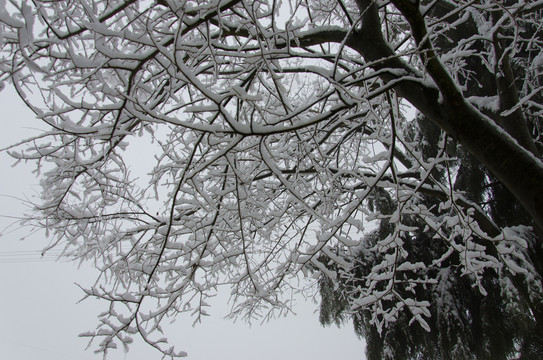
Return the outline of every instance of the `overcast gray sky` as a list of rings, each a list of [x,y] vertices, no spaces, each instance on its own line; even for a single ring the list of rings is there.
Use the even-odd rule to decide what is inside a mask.
[[[13,161],[4,151],[0,156],[0,233],[0,283],[2,287],[0,295],[0,359],[23,360],[101,359],[98,355],[93,354],[92,349],[86,350],[87,340],[77,337],[79,333],[93,329],[96,324],[96,316],[106,305],[90,299],[77,304],[83,293],[75,284],[87,285],[92,283],[96,273],[89,264],[78,268],[77,264],[52,261],[50,257],[40,258],[39,252],[49,241],[41,231],[29,236],[30,229],[21,229],[11,232],[2,230],[24,211],[23,197],[32,198],[39,190],[36,175],[32,174],[30,164],[21,164],[12,168]],[[322,328],[318,322],[317,305],[300,298],[299,305],[295,310],[298,315],[272,321],[261,326],[255,325],[251,327],[240,321],[236,323],[224,319],[227,309],[224,299],[218,299],[210,311],[211,315],[203,324],[193,327],[191,318],[178,319],[165,334],[180,350],[188,351],[190,360],[218,359],[225,360],[266,359],[296,360],[322,360],[326,359],[359,360],[364,359],[363,342],[355,337],[351,323],[340,329],[334,327]],[[7,87],[0,94],[0,119],[1,123],[0,148],[36,133],[35,127],[39,124],[16,96],[11,88]],[[161,358],[159,353],[136,341],[126,355],[121,348],[111,354],[108,359],[152,360]]]

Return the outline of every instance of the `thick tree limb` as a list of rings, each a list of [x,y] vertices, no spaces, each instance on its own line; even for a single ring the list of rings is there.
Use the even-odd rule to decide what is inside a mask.
[[[417,4],[409,1],[395,0],[394,4],[402,13],[409,22],[414,37],[419,47],[423,62],[436,87],[420,82],[406,80],[399,83],[396,87],[398,94],[407,100],[465,147],[468,151],[486,166],[515,196],[532,217],[536,227],[543,229],[543,164],[531,153],[517,143],[513,137],[497,126],[494,121],[474,108],[464,97],[447,71],[439,60],[428,38],[428,32],[422,15]],[[374,68],[379,69],[387,67],[404,70],[408,75],[411,69],[396,57],[381,33],[377,6],[370,0],[357,0],[362,16],[362,25],[358,39],[354,39],[355,47],[367,61],[376,61]],[[385,82],[393,80],[398,77],[390,74],[382,77]]]

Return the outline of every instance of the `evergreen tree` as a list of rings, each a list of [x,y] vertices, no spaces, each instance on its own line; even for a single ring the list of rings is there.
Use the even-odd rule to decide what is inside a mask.
[[[426,329],[413,322],[414,312],[398,311],[381,319],[381,323],[375,321],[375,311],[379,312],[379,307],[365,308],[352,306],[361,295],[358,290],[367,287],[368,278],[390,254],[385,251],[380,243],[395,231],[389,217],[379,220],[377,228],[362,241],[363,245],[348,259],[353,265],[352,269],[339,275],[339,285],[323,274],[319,282],[321,295],[320,320],[322,324],[340,323],[348,318],[352,319],[356,332],[367,341],[366,355],[369,360],[388,359],[433,359],[437,360],[486,359],[490,360],[525,359],[538,359],[543,357],[543,338],[541,330],[541,307],[543,300],[541,288],[541,271],[538,267],[542,247],[537,246],[536,235],[532,234],[531,253],[526,252],[524,267],[533,269],[537,276],[531,279],[510,272],[504,268],[487,269],[480,273],[469,274],[462,264],[461,253],[449,251],[451,245],[429,230],[426,224],[416,215],[403,218],[402,225],[411,227],[411,232],[400,235],[406,251],[405,261],[418,266],[420,279],[426,276],[427,282],[414,288],[410,272],[396,272],[393,290],[388,292],[383,286],[384,298],[391,308],[398,298],[406,299],[413,298],[420,304],[427,301]],[[457,170],[454,188],[465,193],[469,200],[485,204],[494,221],[501,226],[516,226],[527,223],[526,214],[521,212],[510,194],[471,156],[456,144],[446,147],[458,157],[448,165]],[[435,141],[437,129],[425,118],[419,117],[412,133],[414,141],[420,144],[419,150],[427,157],[435,156],[439,150]],[[388,192],[380,190],[375,192],[368,204],[370,211],[376,210],[384,215],[391,215],[398,206]],[[439,199],[428,195],[420,198],[420,203],[433,212],[436,223],[441,221],[453,212],[438,210]],[[484,246],[491,255],[497,256],[494,246],[481,238],[473,237],[473,248]],[[443,169],[434,169],[432,175],[442,181],[449,174]],[[524,288],[531,288],[535,291],[529,295]],[[454,224],[450,223],[447,230],[452,233]],[[329,263],[323,257],[322,263]]]
[[[339,285],[324,275],[320,278],[321,306],[321,323],[328,324],[352,318],[357,333],[367,339],[367,359],[543,359],[543,294],[541,287],[543,250],[538,239],[542,230],[535,229],[537,234],[526,231],[532,220],[513,195],[477,160],[452,139],[444,139],[440,130],[426,117],[420,115],[406,132],[424,159],[438,158],[439,151],[447,152],[451,160],[434,167],[429,176],[436,183],[449,183],[469,201],[479,205],[497,227],[522,232],[530,245],[523,250],[524,259],[514,259],[532,274],[526,277],[509,268],[513,263],[480,271],[469,264],[469,250],[485,249],[489,257],[503,257],[495,243],[474,234],[459,252],[454,229],[458,218],[454,218],[455,204],[443,204],[441,198],[430,191],[421,193],[417,204],[429,212],[438,226],[431,226],[417,214],[405,215],[400,219],[391,216],[402,204],[387,191],[375,191],[368,205],[387,217],[376,219],[377,228],[365,238],[357,252],[343,254],[354,265],[338,277]],[[534,84],[540,84],[539,74],[529,66],[537,60],[531,46],[542,34],[533,21],[521,21],[514,34],[512,30],[496,31],[491,43],[483,38],[471,42],[465,50],[473,54],[463,58],[462,72],[457,73],[457,79],[468,96],[482,99],[498,93],[501,114],[496,116],[496,109],[486,109],[487,113],[510,133],[525,133],[516,140],[537,156],[541,147],[541,117],[537,110],[528,109],[517,117],[521,122],[511,119],[515,111],[503,112],[506,108],[531,92]],[[458,50],[457,44],[477,35],[478,21],[494,24],[502,14],[497,11],[480,16],[450,15],[448,2],[426,2],[428,13],[437,18],[449,16],[455,25],[433,38],[433,44],[445,54]],[[412,285],[413,271],[392,270],[393,281],[381,281],[383,299],[373,300],[380,306],[356,307],[357,300],[365,295],[359,292],[373,280],[368,277],[387,263],[386,257],[393,254],[384,244],[392,237],[399,238],[405,250],[403,257],[417,269],[419,282],[426,276],[427,281],[417,286]],[[415,298],[418,303],[428,302],[429,306],[421,306],[428,313],[422,327],[412,322],[419,314],[413,312],[379,313],[384,299],[392,307],[409,307],[409,303],[397,300]],[[493,49],[499,55],[505,49],[516,52],[516,56],[497,59],[493,65],[484,62],[484,55]],[[399,231],[391,219],[410,228],[410,232]],[[539,91],[529,97],[536,102],[543,100]],[[541,19],[542,12],[533,12],[531,17]],[[511,129],[516,126],[526,126],[525,130]],[[439,136],[448,143],[438,144]],[[504,1],[503,5],[512,5],[512,1]],[[484,231],[493,233],[491,225]],[[520,252],[521,247],[512,244]]]

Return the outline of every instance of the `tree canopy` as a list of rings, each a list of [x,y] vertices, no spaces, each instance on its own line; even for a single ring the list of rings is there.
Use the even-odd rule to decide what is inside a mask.
[[[221,287],[231,287],[232,316],[264,317],[290,310],[292,294],[299,291],[301,282],[312,281],[322,297],[321,319],[324,324],[352,317],[357,331],[368,339],[369,358],[454,358],[527,358],[541,354],[543,315],[542,261],[543,197],[542,129],[543,1],[355,0],[185,0],[62,0],[0,1],[0,81],[9,82],[48,129],[7,149],[16,160],[35,161],[43,191],[26,223],[46,229],[53,240],[51,247],[62,248],[67,257],[94,262],[102,274],[86,294],[108,303],[96,330],[88,333],[102,352],[123,343],[127,347],[135,333],[170,358],[187,355],[168,346],[161,334],[161,322],[182,313],[191,313],[197,322],[206,313],[207,301]]]

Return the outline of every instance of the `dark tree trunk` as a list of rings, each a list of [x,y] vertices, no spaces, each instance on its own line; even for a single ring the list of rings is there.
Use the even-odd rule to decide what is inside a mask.
[[[461,144],[507,187],[533,219],[534,226],[540,233],[543,228],[543,165],[539,159],[535,157],[533,145],[525,144],[529,150],[519,144],[513,134],[509,134],[492,119],[478,110],[467,101],[439,60],[429,40],[425,22],[416,2],[396,0],[392,3],[400,10],[410,24],[413,36],[420,48],[426,69],[436,86],[424,85],[420,82],[401,80],[401,76],[396,72],[383,72],[382,79],[386,82],[398,81],[395,88],[399,95],[404,98]],[[353,35],[350,43],[366,60],[375,63],[373,67],[379,71],[388,68],[396,69],[407,75],[417,76],[417,71],[398,58],[385,40],[381,31],[377,5],[372,0],[357,0],[362,16],[362,24],[360,30]],[[496,79],[499,88],[502,80]],[[508,99],[514,95],[502,95]],[[524,141],[522,136],[518,140]]]

